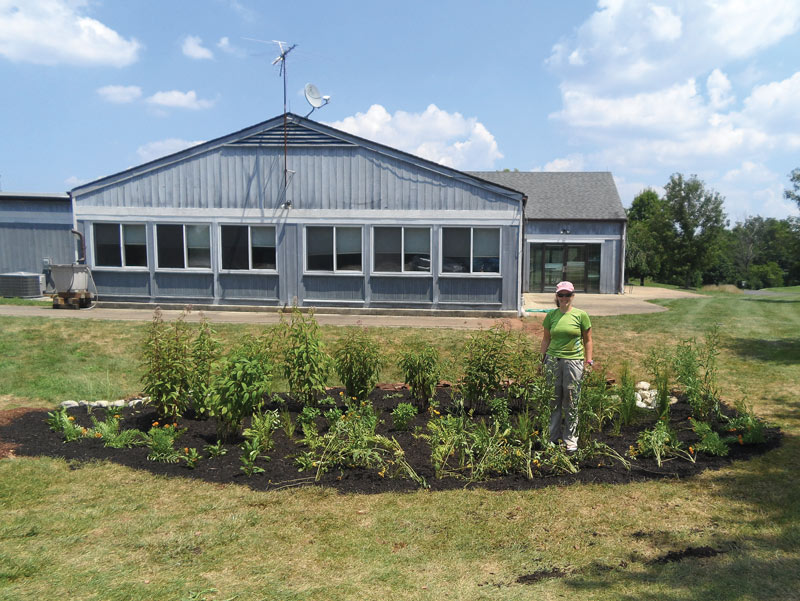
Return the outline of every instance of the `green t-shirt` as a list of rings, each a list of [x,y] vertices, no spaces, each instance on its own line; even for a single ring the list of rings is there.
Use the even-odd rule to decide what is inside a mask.
[[[591,323],[587,313],[573,307],[569,312],[563,313],[558,309],[551,310],[544,319],[543,327],[550,331],[551,339],[547,352],[548,356],[570,359],[584,359],[584,351],[582,339],[582,333],[591,328]]]

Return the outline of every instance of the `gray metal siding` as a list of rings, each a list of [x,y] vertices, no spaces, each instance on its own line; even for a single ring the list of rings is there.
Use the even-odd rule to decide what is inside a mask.
[[[35,224],[15,223],[0,223],[0,273],[4,273],[22,271],[42,274],[44,258],[49,258],[52,263],[73,263],[76,258],[76,251],[75,236],[70,233],[71,224],[67,226],[42,223]]]
[[[472,183],[422,169],[401,160],[356,147],[290,147],[288,167],[291,171],[287,197],[295,208],[308,209],[361,210],[458,211],[481,210],[515,212],[519,206],[517,201],[493,193]],[[90,207],[205,208],[257,208],[272,209],[283,203],[283,154],[274,148],[225,147],[128,179],[114,186],[105,187],[76,197],[77,211],[87,211]]]
[[[603,221],[565,221],[526,221],[525,226],[525,231],[526,235],[561,235],[562,230],[568,230],[570,236],[592,235],[613,237],[622,235],[623,229],[623,222]]]
[[[151,295],[150,278],[149,272],[125,272],[103,271],[93,270],[92,275],[96,285],[99,297],[110,296],[139,297],[149,299]]]
[[[456,303],[460,305],[487,304],[502,304],[502,296],[503,280],[499,278],[465,278],[442,278],[438,280],[439,290],[439,303]]]
[[[245,300],[264,301],[269,300],[278,302],[279,298],[279,275],[255,274],[234,274],[224,273],[218,275],[219,297],[224,300]]]
[[[433,279],[429,277],[386,277],[374,276],[369,279],[371,302],[414,303],[433,303]]]
[[[364,276],[318,275],[305,275],[302,279],[303,299],[308,300],[346,302],[363,302],[365,295]]]
[[[214,296],[214,278],[212,274],[186,273],[170,273],[156,272],[154,279],[154,297],[161,298],[201,299],[207,301],[212,300]]]

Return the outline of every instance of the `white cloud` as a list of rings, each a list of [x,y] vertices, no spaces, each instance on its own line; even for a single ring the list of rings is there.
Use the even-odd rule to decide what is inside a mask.
[[[797,32],[800,24],[800,4],[795,0],[771,0],[767,4],[760,0],[747,0],[723,1],[716,0],[705,3],[708,11],[704,16],[712,27],[709,32],[713,40],[733,57],[740,58],[750,56],[757,51],[773,45],[783,38]]]
[[[733,102],[734,98],[731,92],[732,86],[730,81],[727,76],[718,69],[714,69],[708,78],[706,84],[709,95],[711,109],[718,110],[724,108]]]
[[[105,100],[109,102],[120,104],[133,102],[139,99],[142,95],[142,89],[138,86],[131,86],[109,85],[97,89],[97,93]]]
[[[463,170],[492,169],[495,161],[503,157],[499,150],[494,136],[474,117],[467,118],[458,113],[449,113],[432,104],[422,113],[395,112],[393,116],[382,105],[371,105],[366,113],[360,113],[328,125],[356,135],[391,146],[444,165]]]
[[[78,178],[77,176],[71,176],[64,180],[64,182],[68,189],[72,189],[83,184],[91,180]]]
[[[583,171],[585,168],[586,161],[584,156],[580,154],[571,154],[566,157],[557,158],[550,161],[541,167],[534,167],[531,171],[539,172],[543,171],[548,172],[554,171],[558,172]]]
[[[136,152],[143,163],[151,161],[180,151],[193,146],[203,143],[205,141],[189,141],[173,138],[151,142],[139,147]]]
[[[194,59],[213,59],[214,55],[210,50],[202,45],[202,41],[201,37],[188,35],[184,39],[182,43],[182,51],[185,56]]]
[[[244,57],[246,55],[242,49],[232,45],[228,37],[224,36],[225,37],[221,37],[217,44],[217,48],[226,53],[240,58]]]
[[[196,110],[212,108],[216,101],[199,99],[195,91],[191,90],[187,92],[183,92],[175,90],[170,91],[160,91],[147,98],[147,103],[158,107],[177,108],[183,108]]]
[[[10,0],[0,0],[0,55],[12,61],[49,65],[59,64],[124,67],[137,61],[141,45],[135,38],[125,39],[117,32],[100,22],[85,15],[88,0],[27,0],[21,3]]]
[[[677,15],[668,7],[652,5],[650,6],[651,14],[646,22],[652,34],[657,40],[668,41],[676,41],[681,37],[682,31],[682,19]]]

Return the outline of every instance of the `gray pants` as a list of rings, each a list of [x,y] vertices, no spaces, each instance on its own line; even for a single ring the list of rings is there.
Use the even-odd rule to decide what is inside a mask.
[[[567,450],[576,450],[578,443],[578,403],[584,368],[583,360],[560,359],[547,355],[545,365],[549,385],[553,385],[555,389],[554,398],[550,402],[551,414],[549,434],[551,442],[556,443],[561,440],[565,443]]]

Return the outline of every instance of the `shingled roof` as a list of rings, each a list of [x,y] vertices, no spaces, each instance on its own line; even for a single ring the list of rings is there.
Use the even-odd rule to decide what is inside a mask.
[[[468,173],[474,176],[524,193],[528,198],[525,211],[525,218],[531,220],[626,220],[626,215],[612,176],[610,172],[520,172],[483,171]]]

